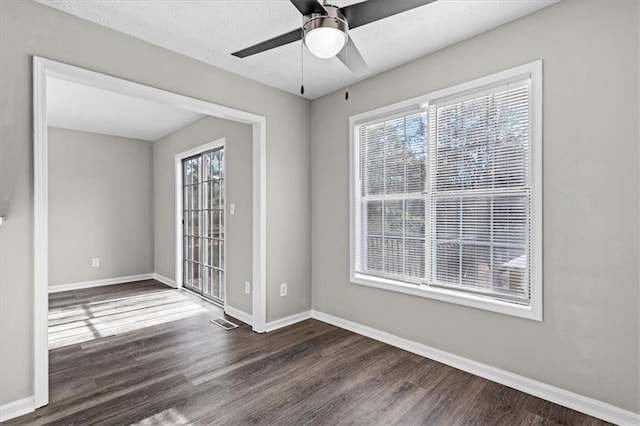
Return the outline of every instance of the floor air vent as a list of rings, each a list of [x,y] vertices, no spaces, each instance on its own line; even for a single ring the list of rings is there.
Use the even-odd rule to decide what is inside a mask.
[[[227,320],[221,317],[220,318],[216,318],[209,321],[216,325],[228,331],[233,329],[238,328],[238,325]]]

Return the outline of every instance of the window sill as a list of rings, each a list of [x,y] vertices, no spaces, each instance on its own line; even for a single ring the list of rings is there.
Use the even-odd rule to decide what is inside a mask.
[[[359,273],[352,274],[351,279],[352,283],[396,292],[443,301],[523,318],[538,321],[542,321],[542,310],[539,303],[537,308],[533,299],[530,307],[498,300],[494,300],[468,293],[458,292],[447,289],[409,284],[389,279],[377,277]]]

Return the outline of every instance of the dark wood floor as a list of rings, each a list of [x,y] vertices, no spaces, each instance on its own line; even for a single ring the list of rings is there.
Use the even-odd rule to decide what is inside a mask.
[[[267,334],[255,334],[247,324],[228,332],[208,321],[221,313],[219,309],[183,292],[150,281],[80,291],[52,294],[50,298],[52,335],[75,327],[56,327],[64,324],[99,325],[98,329],[58,335],[50,353],[50,404],[29,415],[7,422],[13,424],[197,425],[255,424],[292,425],[313,423],[330,425],[347,424],[380,425],[394,424],[481,425],[559,424],[586,425],[605,424],[596,419],[381,343],[315,320],[310,320]],[[162,319],[162,300],[166,301],[166,310],[190,313]],[[141,302],[142,313],[135,313],[136,300]],[[127,319],[137,316],[143,319],[134,323]],[[64,311],[69,314],[69,321],[64,321]]]

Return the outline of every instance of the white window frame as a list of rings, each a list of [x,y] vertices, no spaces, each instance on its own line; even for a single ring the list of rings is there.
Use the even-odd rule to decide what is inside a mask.
[[[349,174],[350,196],[350,279],[351,283],[458,304],[509,315],[539,321],[543,320],[542,247],[542,96],[542,61],[538,60],[530,63],[427,94],[352,116],[349,120],[349,143],[350,165]],[[530,286],[530,305],[524,305],[448,288],[412,284],[392,279],[379,277],[356,272],[356,238],[360,235],[356,228],[356,203],[360,200],[357,176],[359,172],[359,127],[390,115],[427,107],[430,103],[439,102],[447,98],[471,95],[489,87],[527,78],[531,78],[530,145],[531,170],[531,210],[530,215],[531,233]],[[427,232],[427,244],[431,243]]]

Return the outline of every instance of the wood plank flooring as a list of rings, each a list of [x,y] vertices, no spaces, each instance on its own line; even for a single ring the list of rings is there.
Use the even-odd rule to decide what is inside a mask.
[[[52,348],[50,355],[50,404],[28,415],[12,420],[7,424],[100,425],[233,425],[254,424],[287,425],[309,424],[340,425],[344,424],[377,425],[403,424],[468,425],[600,425],[605,423],[585,415],[367,338],[312,319],[268,334],[255,334],[247,324],[228,332],[208,321],[222,314],[220,309],[196,297],[152,281],[143,282],[54,294],[50,296],[50,325]],[[173,315],[176,311],[187,315]]]
[[[124,285],[111,286],[106,292],[95,289],[79,292],[52,293],[49,309],[49,350],[104,337],[113,336],[131,331],[174,321],[207,312],[207,308],[200,303],[195,303],[184,292],[170,291],[165,287],[158,289],[158,282],[151,280]],[[223,314],[220,309],[217,314]]]

